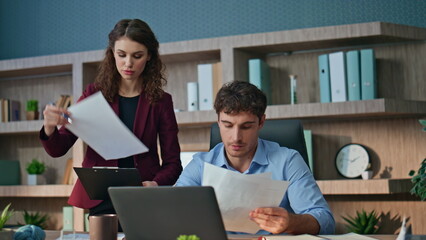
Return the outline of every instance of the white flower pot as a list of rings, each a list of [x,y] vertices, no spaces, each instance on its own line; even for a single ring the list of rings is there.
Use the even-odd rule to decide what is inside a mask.
[[[45,179],[43,175],[35,174],[28,174],[27,177],[27,184],[30,185],[40,185],[45,184]]]

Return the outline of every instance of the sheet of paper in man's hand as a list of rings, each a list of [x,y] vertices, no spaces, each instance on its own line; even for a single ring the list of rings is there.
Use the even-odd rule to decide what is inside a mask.
[[[124,124],[113,111],[103,96],[101,92],[97,92],[78,103],[68,108],[68,111],[71,112],[72,124],[67,124],[66,127],[77,136],[80,138],[106,160],[122,158],[149,151],[148,149]]]
[[[278,207],[289,185],[289,181],[284,181],[272,180],[270,173],[246,175],[235,172],[206,163],[204,163],[202,186],[213,186],[218,201],[226,231],[233,231],[251,233],[255,233],[261,228],[253,221],[249,217],[249,212],[259,207]]]

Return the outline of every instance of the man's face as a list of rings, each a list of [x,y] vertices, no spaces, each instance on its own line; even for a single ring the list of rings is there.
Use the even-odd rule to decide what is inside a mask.
[[[265,117],[264,115],[260,121],[258,117],[248,112],[242,112],[234,114],[227,114],[222,111],[219,114],[218,124],[220,129],[221,138],[225,148],[227,156],[230,161],[236,160],[251,161],[253,157],[257,147],[258,134],[259,130],[263,127]]]

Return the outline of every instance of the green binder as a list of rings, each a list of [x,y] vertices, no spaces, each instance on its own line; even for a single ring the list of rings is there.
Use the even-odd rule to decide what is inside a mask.
[[[19,185],[21,184],[20,163],[19,161],[5,160],[0,160],[0,185]]]

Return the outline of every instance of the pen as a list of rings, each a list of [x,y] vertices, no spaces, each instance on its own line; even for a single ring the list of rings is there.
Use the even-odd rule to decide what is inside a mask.
[[[67,121],[67,122],[71,124],[72,123],[72,119],[71,118],[68,114],[64,113],[61,113],[61,116],[65,118]],[[50,102],[49,105],[55,106],[55,103],[54,102]]]

